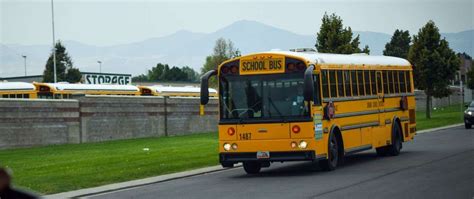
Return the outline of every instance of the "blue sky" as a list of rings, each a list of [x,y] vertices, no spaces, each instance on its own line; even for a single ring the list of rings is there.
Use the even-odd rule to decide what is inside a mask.
[[[127,43],[167,35],[182,29],[197,32],[211,32],[242,19],[257,21],[301,34],[315,34],[319,28],[322,15],[326,12],[330,13],[334,12],[342,17],[346,26],[351,26],[353,30],[382,32],[391,34],[396,28],[407,29],[413,34],[430,19],[434,20],[442,32],[457,32],[474,28],[474,6],[472,0],[420,0],[416,1],[400,0],[365,0],[345,1],[341,0],[323,1],[264,1],[260,0],[248,1],[181,1],[160,1],[156,0],[128,1],[119,1],[103,0],[99,1],[83,0],[55,0],[56,38],[63,40],[73,40],[89,44],[102,46]],[[50,0],[0,0],[0,43],[9,44],[51,44],[51,7]]]

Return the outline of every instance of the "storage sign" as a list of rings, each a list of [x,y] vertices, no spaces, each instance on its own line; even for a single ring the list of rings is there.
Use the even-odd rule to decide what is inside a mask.
[[[82,75],[84,85],[85,84],[111,84],[124,85],[128,85],[132,83],[132,78],[130,74],[118,74],[98,73],[89,73],[85,72],[87,73],[81,73]]]

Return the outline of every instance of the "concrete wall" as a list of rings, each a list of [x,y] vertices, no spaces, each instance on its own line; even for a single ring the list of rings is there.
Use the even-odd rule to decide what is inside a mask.
[[[452,89],[453,93],[448,97],[442,98],[432,98],[432,107],[442,107],[451,105],[455,104],[466,103],[472,102],[470,101],[473,100],[472,90],[465,88],[463,96],[461,96],[461,92],[457,89]],[[416,90],[415,92],[416,106],[417,110],[425,110],[426,108],[426,96],[423,91],[419,90]]]
[[[75,100],[39,100],[17,99],[0,99],[0,149],[9,148],[24,147],[55,144],[72,143],[80,143],[80,136],[79,103]]]
[[[71,143],[80,143],[135,138],[167,136],[181,135],[213,131],[217,131],[218,112],[217,101],[211,99],[205,110],[206,115],[199,116],[199,98],[174,98],[126,96],[85,96],[70,100],[60,100],[0,99],[0,149]]]

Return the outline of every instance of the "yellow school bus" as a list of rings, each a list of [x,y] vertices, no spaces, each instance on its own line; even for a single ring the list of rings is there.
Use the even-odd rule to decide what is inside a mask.
[[[20,82],[0,82],[0,98],[36,98],[37,94],[36,89],[34,85],[30,83]]]
[[[412,73],[412,67],[406,59],[383,56],[325,54],[313,52],[270,51],[243,56],[224,62],[216,70],[212,70],[201,76],[201,105],[208,104],[208,79],[216,74],[219,85],[219,157],[222,167],[230,167],[242,161],[245,171],[250,174],[258,173],[262,167],[268,167],[273,162],[296,161],[317,161],[323,170],[333,170],[342,163],[344,156],[365,150],[376,149],[377,154],[397,156],[402,148],[402,143],[412,140],[416,131],[415,114],[415,103]]]
[[[131,96],[140,95],[138,87],[131,85],[117,85],[95,84],[80,84],[58,83],[33,83],[35,86],[38,93],[37,94],[38,98],[51,99],[67,99],[71,98],[73,94],[96,95],[127,95]]]
[[[180,97],[199,97],[200,95],[200,88],[191,86],[184,86],[180,87],[172,86],[155,85],[151,86],[137,86],[140,90],[141,95],[146,96],[161,96]],[[215,89],[209,88],[209,95],[213,97],[217,97],[217,92]]]

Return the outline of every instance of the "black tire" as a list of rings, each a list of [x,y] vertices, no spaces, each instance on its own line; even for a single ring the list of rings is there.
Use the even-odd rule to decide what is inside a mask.
[[[385,147],[378,147],[380,148],[376,148],[376,152],[378,156],[382,156],[383,158],[383,156],[387,156],[387,148]]]
[[[243,162],[243,166],[246,173],[249,174],[256,174],[260,172],[261,168],[262,167],[260,163],[256,161],[246,161],[248,162]]]
[[[466,123],[465,121],[465,128],[467,129],[471,129],[472,128],[472,124]]]
[[[322,169],[326,171],[330,171],[335,170],[339,162],[340,157],[339,150],[339,142],[337,138],[334,134],[335,133],[331,133],[328,142],[328,158],[323,160],[321,160],[319,161],[319,165]]]
[[[402,142],[401,131],[399,125],[396,123],[395,122],[392,128],[392,141],[391,145],[388,146],[387,151],[388,155],[394,156],[398,156],[400,153],[402,146]]]

